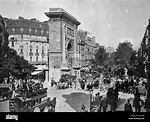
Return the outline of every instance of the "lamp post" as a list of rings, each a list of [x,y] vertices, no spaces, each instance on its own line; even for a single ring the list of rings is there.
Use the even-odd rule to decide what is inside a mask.
[[[75,69],[74,73],[75,71],[75,87],[76,89],[77,77],[77,71]]]
[[[89,109],[91,113],[92,109],[92,99],[93,89],[91,89],[89,90],[90,102],[90,109]]]

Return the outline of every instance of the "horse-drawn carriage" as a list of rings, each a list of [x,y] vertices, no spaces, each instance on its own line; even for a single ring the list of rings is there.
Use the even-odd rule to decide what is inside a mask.
[[[51,99],[47,97],[47,88],[43,88],[43,85],[40,83],[36,83],[32,81],[28,81],[30,82],[23,82],[15,91],[14,90],[15,94],[9,101],[9,106],[10,112],[50,112],[55,111],[56,99],[50,100]]]
[[[60,79],[58,83],[57,84],[57,88],[60,89],[65,89],[71,87],[72,87],[72,83],[75,82],[75,78],[77,77],[73,76],[69,75],[71,74],[63,74]]]
[[[13,98],[9,100],[9,106],[10,112],[53,112],[55,111],[56,99],[57,98],[53,98],[53,100],[49,100],[51,99],[47,97],[47,88],[43,88],[43,89],[36,90],[26,96],[24,96],[18,95]]]

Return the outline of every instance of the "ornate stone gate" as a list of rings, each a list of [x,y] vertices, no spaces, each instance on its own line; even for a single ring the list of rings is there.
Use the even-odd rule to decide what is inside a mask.
[[[80,23],[77,19],[61,8],[50,8],[48,13],[47,11],[45,14],[48,18],[49,16],[49,54],[48,52],[49,58],[49,81],[51,81],[51,78],[54,77],[54,79],[58,80],[60,78],[61,74],[65,73],[65,72],[77,75],[79,73],[76,73],[78,69],[75,67],[78,67],[77,56],[76,58],[77,52],[76,53],[77,43],[77,28]]]

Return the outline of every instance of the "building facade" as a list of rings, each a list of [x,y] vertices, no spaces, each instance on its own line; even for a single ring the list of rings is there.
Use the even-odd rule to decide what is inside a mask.
[[[78,39],[78,50],[80,57],[80,61],[81,67],[85,67],[88,66],[91,60],[94,59],[94,55],[96,50],[96,46],[95,37],[90,33],[86,31],[78,30],[78,35],[77,33]]]
[[[81,67],[80,69],[80,73],[82,77],[82,73],[89,69],[90,64],[92,59],[94,59],[94,55],[97,49],[97,44],[95,40],[95,36],[92,35],[92,33],[86,31],[80,30],[78,30],[78,35],[77,33],[78,41],[78,50],[77,50],[79,54],[80,59],[79,57],[80,66]]]
[[[46,22],[40,22],[34,18],[29,20],[30,19],[25,19],[22,17],[17,18],[19,19],[9,19],[5,18],[6,23],[7,25],[9,36],[9,46],[15,50],[16,50],[19,55],[22,56],[32,64],[38,68],[36,69],[42,70],[40,69],[46,68],[48,60],[48,48],[49,50],[48,37],[49,32],[48,23]]]

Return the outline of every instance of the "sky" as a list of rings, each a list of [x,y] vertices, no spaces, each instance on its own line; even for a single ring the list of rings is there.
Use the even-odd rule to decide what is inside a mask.
[[[48,12],[49,8],[53,8],[60,7],[62,8],[75,17],[79,22],[80,20],[81,24],[78,28],[84,30],[91,32],[95,37],[96,38],[96,42],[100,44],[101,45],[107,46],[111,46],[115,48],[118,46],[119,42],[123,42],[125,40],[129,40],[133,44],[133,48],[137,49],[139,47],[145,32],[146,27],[148,24],[148,20],[150,17],[150,0],[0,0],[0,14],[4,17],[15,19],[16,19],[20,16],[21,16],[27,19],[36,18],[40,21],[45,21],[49,18],[45,16],[44,12]]]

